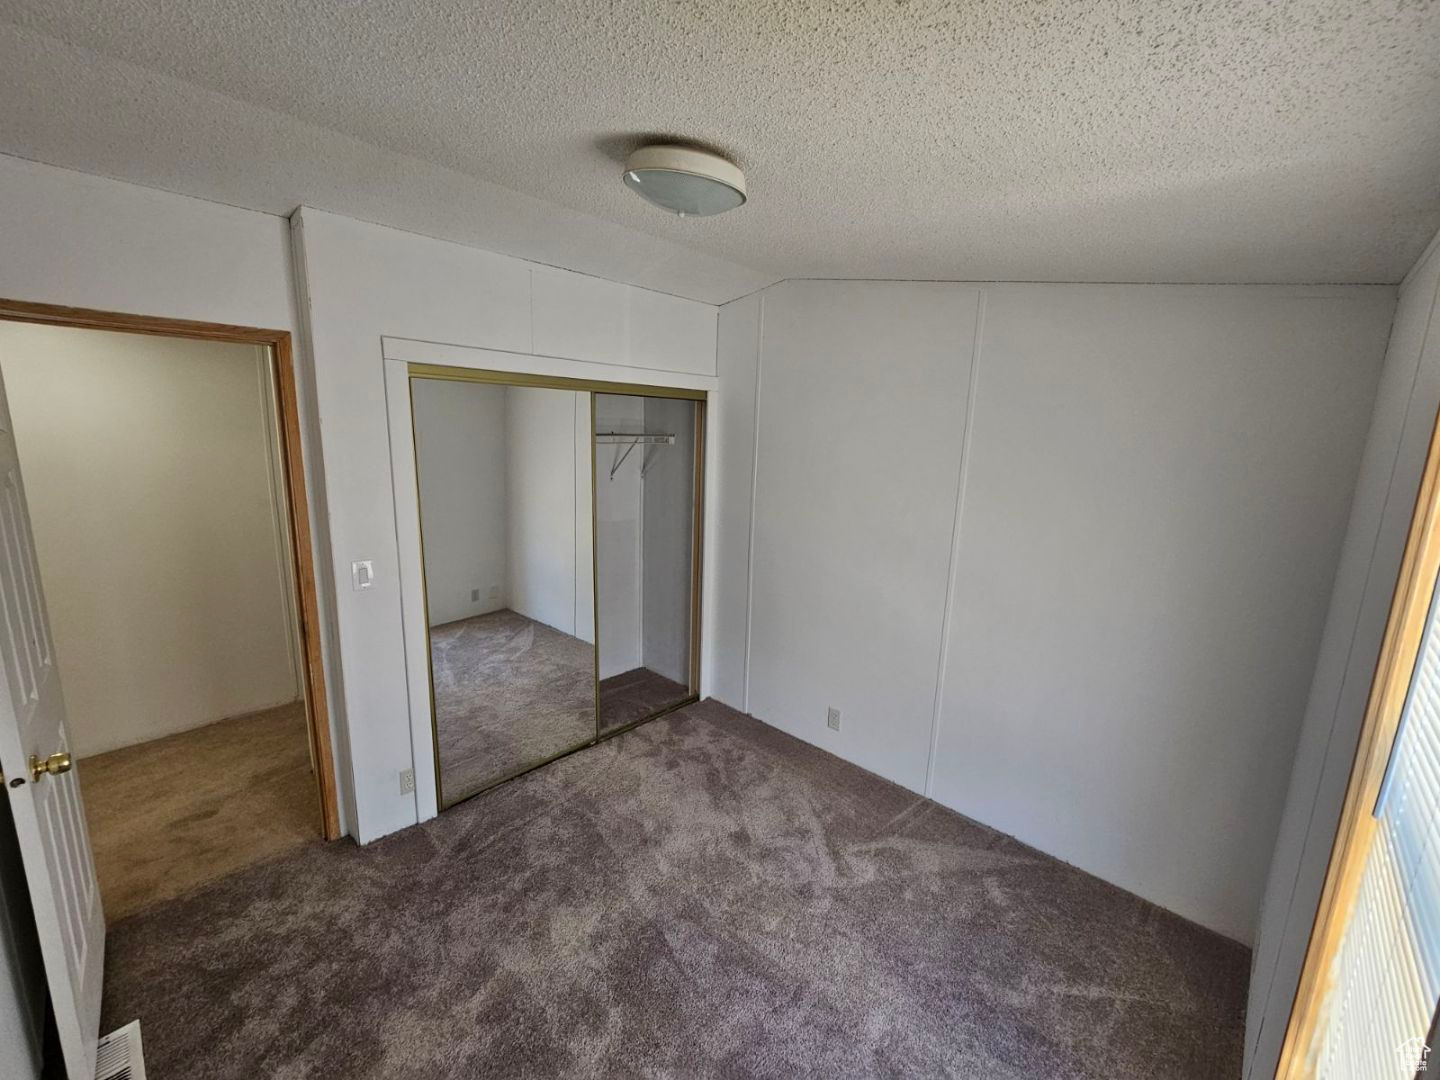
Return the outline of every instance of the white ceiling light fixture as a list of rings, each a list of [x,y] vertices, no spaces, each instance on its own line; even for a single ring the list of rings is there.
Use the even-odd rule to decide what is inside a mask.
[[[651,145],[635,150],[627,160],[623,177],[625,184],[649,202],[684,217],[710,216],[742,206],[747,200],[744,174],[738,167],[718,155],[706,151],[675,145]]]

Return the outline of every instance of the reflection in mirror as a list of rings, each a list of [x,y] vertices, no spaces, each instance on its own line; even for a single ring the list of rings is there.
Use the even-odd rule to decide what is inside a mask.
[[[595,394],[596,542],[599,660],[599,725],[602,732],[631,724],[695,696],[698,678],[694,669],[693,638],[696,454],[699,405],[691,400],[607,394]]]
[[[446,807],[500,781],[593,740],[596,735],[589,393],[417,377],[411,383],[440,801]]]

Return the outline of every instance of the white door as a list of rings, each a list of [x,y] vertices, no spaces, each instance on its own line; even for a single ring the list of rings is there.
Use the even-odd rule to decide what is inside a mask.
[[[104,943],[104,919],[76,773],[71,766],[62,697],[44,604],[8,405],[0,381],[0,659],[5,673],[0,682],[0,767],[13,813],[40,938],[45,968],[67,1070],[71,1080],[90,1080],[94,1075],[100,1016]]]

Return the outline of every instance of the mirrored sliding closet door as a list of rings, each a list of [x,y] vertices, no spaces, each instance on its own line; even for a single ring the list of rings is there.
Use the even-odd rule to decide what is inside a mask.
[[[592,529],[591,395],[585,391],[411,374],[411,389],[440,805],[444,808],[566,752],[593,742],[597,735]]]
[[[595,427],[596,592],[599,665],[599,730],[604,735],[693,699],[698,692],[698,532],[699,448],[703,443],[703,408],[697,401],[678,398],[598,393],[594,395]]]

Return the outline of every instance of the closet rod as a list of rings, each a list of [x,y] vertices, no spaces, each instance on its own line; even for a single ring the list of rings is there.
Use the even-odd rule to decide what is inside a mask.
[[[596,432],[595,439],[598,444],[634,445],[639,444],[656,444],[673,445],[675,441],[675,434],[669,433]]]
[[[613,480],[617,472],[637,445],[674,445],[676,435],[669,433],[597,432],[594,439],[597,444],[606,444],[626,447],[622,454],[617,448],[615,459],[609,471],[609,479]],[[649,453],[642,463],[640,475],[643,479],[649,467]]]

